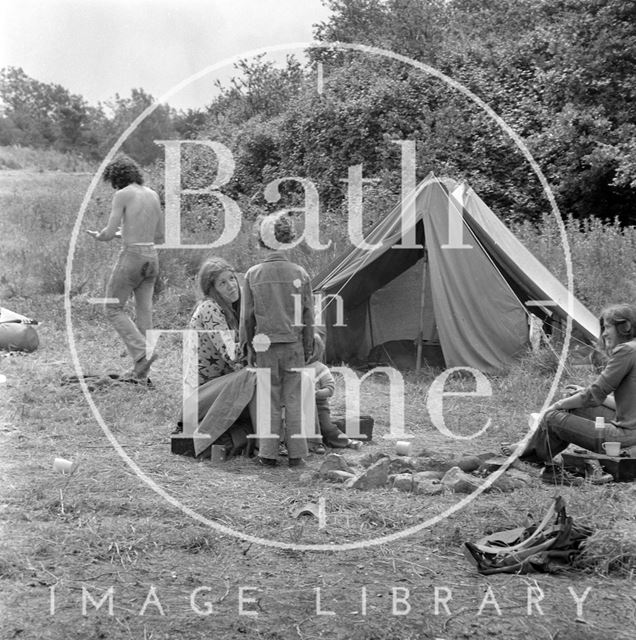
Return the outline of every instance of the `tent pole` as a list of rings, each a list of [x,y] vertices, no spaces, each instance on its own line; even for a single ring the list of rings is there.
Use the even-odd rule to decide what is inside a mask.
[[[425,247],[424,251],[422,273],[422,281],[421,290],[420,309],[419,324],[417,342],[416,369],[419,372],[422,362],[423,340],[424,317],[425,311],[426,289],[428,253]]]

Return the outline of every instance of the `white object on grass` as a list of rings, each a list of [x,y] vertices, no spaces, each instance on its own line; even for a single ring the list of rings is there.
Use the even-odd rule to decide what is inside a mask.
[[[54,470],[63,474],[70,474],[73,470],[74,465],[72,461],[67,460],[63,458],[54,458],[53,468]]]

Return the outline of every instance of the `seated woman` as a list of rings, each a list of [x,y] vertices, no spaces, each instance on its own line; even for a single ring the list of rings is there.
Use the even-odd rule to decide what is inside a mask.
[[[600,316],[601,341],[609,357],[606,365],[595,381],[587,387],[578,389],[568,397],[562,398],[548,407],[536,431],[519,457],[524,460],[548,463],[542,475],[544,482],[558,482],[564,479],[560,468],[549,463],[571,443],[597,453],[604,453],[602,446],[604,442],[620,442],[624,448],[636,445],[636,306],[621,304],[607,307]],[[603,430],[595,428],[595,419],[598,415],[607,418]],[[614,398],[608,397],[613,393]]]
[[[202,385],[208,381],[244,367],[245,362],[238,344],[238,334],[240,307],[240,287],[233,268],[222,258],[212,257],[205,261],[199,270],[198,283],[203,297],[194,309],[189,325],[190,329],[199,330],[198,367],[198,384]]]
[[[199,429],[209,407],[215,402],[226,402],[239,387],[246,386],[244,381],[235,377],[227,378],[226,382],[214,384],[216,380],[242,370],[246,362],[243,352],[238,342],[238,332],[240,308],[240,286],[234,271],[230,264],[221,258],[213,257],[205,261],[199,271],[198,282],[202,298],[195,308],[188,327],[198,331],[197,371],[198,375],[197,406]],[[230,453],[237,453],[246,445],[246,435],[251,432],[249,413],[243,406],[236,421],[227,426],[222,433],[213,432],[214,444],[224,444]],[[248,383],[242,394],[251,396]],[[235,395],[234,400],[240,399]]]

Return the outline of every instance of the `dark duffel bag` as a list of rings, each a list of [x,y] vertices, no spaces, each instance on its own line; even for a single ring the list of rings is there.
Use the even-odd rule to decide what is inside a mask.
[[[33,352],[39,347],[39,337],[34,327],[28,324],[23,324],[19,322],[0,322],[0,349],[4,350],[13,351]]]
[[[374,420],[370,415],[359,415],[359,428],[360,436],[354,436],[347,434],[349,438],[368,442],[368,441],[372,440]],[[338,417],[333,419],[333,423],[344,433],[346,433],[345,417]]]

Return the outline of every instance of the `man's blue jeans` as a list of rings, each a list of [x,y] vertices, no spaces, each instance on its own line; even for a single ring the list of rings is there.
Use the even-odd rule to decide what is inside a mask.
[[[124,342],[127,349],[134,362],[144,357],[146,352],[145,339],[145,332],[152,327],[152,297],[158,273],[158,261],[157,252],[154,246],[123,246],[111,275],[106,290],[106,298],[117,299],[117,302],[105,302],[105,308],[107,317]],[[124,307],[132,292],[134,296],[135,306],[135,324],[124,311]]]

